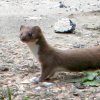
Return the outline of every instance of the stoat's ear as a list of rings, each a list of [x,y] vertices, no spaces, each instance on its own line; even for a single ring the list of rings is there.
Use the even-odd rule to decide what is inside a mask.
[[[33,27],[32,28],[32,32],[35,34],[41,33],[41,28],[39,26],[35,26]]]
[[[22,25],[20,27],[20,31],[26,26]]]
[[[32,28],[32,36],[36,39],[40,38],[42,34],[42,31],[40,27],[39,26],[35,26],[33,27]]]
[[[41,28],[39,26],[35,26],[32,28],[34,32],[35,29],[37,32],[41,31]]]

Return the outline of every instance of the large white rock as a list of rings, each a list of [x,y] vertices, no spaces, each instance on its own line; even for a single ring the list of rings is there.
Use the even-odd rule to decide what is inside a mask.
[[[54,27],[54,31],[57,33],[72,33],[75,29],[76,24],[73,23],[70,19],[66,18],[62,18],[61,20],[57,20],[59,21],[55,23]]]

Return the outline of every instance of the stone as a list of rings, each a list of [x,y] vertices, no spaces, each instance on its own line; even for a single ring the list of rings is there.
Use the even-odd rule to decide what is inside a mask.
[[[41,90],[41,87],[39,86],[34,89],[37,91]]]
[[[68,18],[62,18],[62,19],[57,21],[54,26],[54,31],[57,33],[73,33],[75,29],[76,25],[76,24],[72,22],[73,21]]]
[[[53,86],[54,84],[55,83],[48,82],[44,82],[43,81],[42,86],[47,87]]]
[[[39,78],[38,77],[34,77],[31,79],[30,80],[31,83],[35,83],[35,84],[39,83]]]
[[[0,67],[0,71],[9,71],[9,68],[5,67]]]

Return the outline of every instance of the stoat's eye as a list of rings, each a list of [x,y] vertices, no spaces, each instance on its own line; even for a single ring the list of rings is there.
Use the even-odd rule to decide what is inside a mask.
[[[30,31],[28,34],[31,38],[32,34]]]

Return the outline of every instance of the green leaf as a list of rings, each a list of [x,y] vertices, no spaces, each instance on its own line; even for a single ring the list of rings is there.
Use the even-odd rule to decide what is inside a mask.
[[[100,86],[100,82],[93,80],[95,81],[88,81],[83,83],[84,85],[89,86]]]
[[[29,97],[24,97],[23,100],[30,100]]]
[[[85,82],[89,81],[93,81],[98,74],[97,72],[86,72],[84,73],[85,75],[86,76],[81,79],[81,84],[83,84]]]
[[[11,94],[12,94],[10,89],[11,88],[7,87],[8,96],[8,100],[11,100]]]
[[[96,71],[98,74],[99,77],[100,75],[100,70]]]
[[[84,72],[85,76],[82,78],[80,78],[76,79],[76,78],[69,80],[67,80],[67,82],[71,82],[76,83],[80,82],[81,85],[90,86],[100,86],[100,70],[93,72]]]
[[[94,80],[94,78],[99,74],[96,72],[87,72],[86,75],[86,79],[90,81],[93,80]]]

